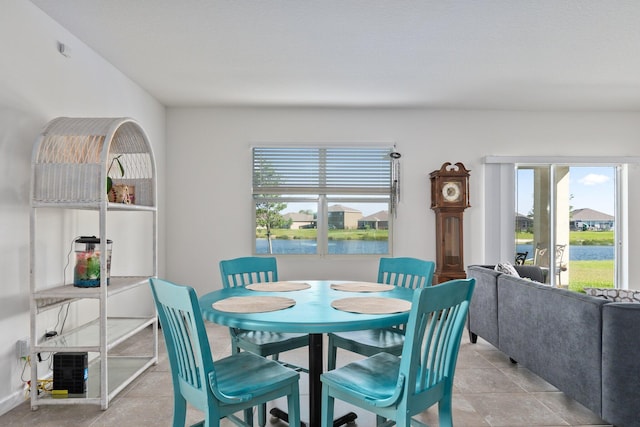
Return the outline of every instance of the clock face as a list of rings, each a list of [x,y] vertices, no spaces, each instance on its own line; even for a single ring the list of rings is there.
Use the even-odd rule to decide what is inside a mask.
[[[446,202],[455,202],[459,201],[461,196],[461,192],[460,183],[455,181],[445,182],[442,188],[442,196]]]

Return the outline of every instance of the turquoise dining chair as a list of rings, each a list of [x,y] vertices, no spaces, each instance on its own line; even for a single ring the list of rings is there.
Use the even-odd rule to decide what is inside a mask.
[[[475,284],[475,279],[457,279],[439,285],[416,290],[406,328],[405,343],[401,357],[382,352],[363,360],[350,363],[342,367],[322,374],[322,426],[329,427],[333,425],[335,398],[375,413],[377,426],[387,426],[410,427],[413,417],[438,403],[439,427],[452,427],[452,389],[458,352],[469,304]]]
[[[404,342],[404,324],[394,327],[359,331],[337,332],[328,334],[328,371],[336,367],[337,347],[366,356],[371,356],[382,351],[400,356]],[[416,289],[431,286],[435,266],[435,262],[407,257],[398,257],[394,258],[381,258],[379,263],[378,278],[378,283]]]
[[[279,360],[279,353],[308,346],[308,335],[297,333],[282,333],[262,331],[254,331],[230,328],[232,347],[232,353],[237,353],[241,350],[249,351],[264,356],[271,356],[275,360]],[[229,260],[224,260],[219,262],[223,286],[227,288],[239,286],[244,286],[255,283],[272,282],[278,281],[277,264],[275,257],[242,257]],[[295,366],[290,367],[307,372],[306,369]]]
[[[298,373],[276,362],[248,352],[233,355],[213,362],[211,350],[196,294],[192,287],[178,285],[161,279],[151,278],[150,283],[168,353],[174,390],[174,406],[173,427],[184,427],[186,419],[187,402],[205,414],[204,426],[220,426],[220,419],[226,417],[238,425],[253,426],[253,407],[284,396],[287,397],[289,416],[293,425],[299,425],[300,418]],[[233,414],[240,411],[244,411],[244,422]]]
[[[308,334],[245,330],[236,328],[230,328],[232,354],[237,354],[242,350],[251,352],[264,357],[271,356],[273,360],[279,361],[279,353],[308,346],[309,342]],[[219,264],[223,286],[227,288],[250,285],[254,283],[273,282],[278,281],[277,262],[275,257],[242,257],[237,259],[222,260]],[[259,410],[259,425],[262,427],[266,426],[266,408],[264,404]],[[282,364],[296,370],[308,373],[308,369],[283,361]]]

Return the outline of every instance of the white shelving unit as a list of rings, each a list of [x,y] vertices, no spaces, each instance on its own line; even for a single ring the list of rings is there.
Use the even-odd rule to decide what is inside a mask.
[[[128,384],[150,366],[158,362],[158,328],[156,315],[145,317],[113,317],[109,315],[109,298],[148,284],[149,277],[157,276],[157,225],[155,160],[146,134],[137,122],[129,118],[74,118],[60,117],[48,123],[35,144],[32,159],[30,234],[30,271],[31,359],[31,406],[35,410],[39,405],[98,404],[106,410],[110,400]],[[50,209],[83,210],[95,211],[99,221],[100,255],[100,286],[91,288],[76,287],[71,283],[44,283],[39,271],[44,261],[38,258],[38,211],[43,208]],[[148,276],[111,276],[107,286],[107,226],[109,211],[131,211],[150,216],[153,237],[147,246],[152,253]],[[35,361],[38,353],[87,352],[98,354],[89,361],[87,393],[81,397],[53,398],[46,393],[38,393],[38,365]],[[97,318],[45,341],[38,336],[43,327],[37,323],[44,312],[72,303],[80,304],[91,299],[98,301],[99,313]],[[148,353],[138,356],[115,356],[108,353],[117,345],[134,337],[149,326],[153,327],[153,346]],[[107,175],[111,177],[113,184],[127,185],[135,195],[131,204],[109,202],[106,192]],[[108,169],[116,156],[125,170],[125,175],[121,177],[118,166]]]

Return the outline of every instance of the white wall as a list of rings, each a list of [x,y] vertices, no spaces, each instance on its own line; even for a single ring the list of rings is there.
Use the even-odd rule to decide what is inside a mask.
[[[3,0],[0,15],[0,39],[4,40],[0,63],[0,331],[0,414],[23,401],[24,393],[21,378],[23,363],[16,357],[15,348],[16,341],[29,335],[29,196],[31,151],[41,128],[54,117],[67,116],[134,117],[148,133],[154,149],[161,177],[160,188],[163,184],[165,132],[165,109],[156,100],[29,2],[21,0]],[[42,215],[43,221],[50,226],[38,244],[44,252],[51,255],[46,264],[47,277],[55,281],[59,276],[73,236],[95,226],[84,222],[82,215],[64,215],[58,212],[48,212]],[[153,308],[146,288],[132,297],[131,304],[147,311]],[[56,51],[59,40],[72,48],[72,56],[66,59]],[[136,259],[132,258],[124,261],[135,264]],[[118,250],[114,238],[114,252]]]
[[[395,256],[412,256],[435,259],[435,216],[429,208],[430,198],[428,174],[446,162],[462,161],[471,172],[471,207],[465,213],[465,264],[485,262],[485,234],[484,202],[485,192],[494,190],[484,187],[484,155],[603,156],[637,156],[640,152],[640,113],[557,113],[478,111],[443,111],[404,109],[314,109],[224,108],[198,109],[167,109],[167,174],[170,178],[167,183],[167,274],[169,279],[194,286],[201,292],[221,287],[217,263],[222,259],[248,255],[252,250],[251,143],[270,142],[311,144],[343,142],[394,142],[402,156],[402,197],[396,222],[393,246]],[[322,278],[374,280],[377,269],[377,257],[358,257],[354,259],[278,256],[280,277],[285,280]],[[630,258],[639,253],[639,224],[630,221]],[[640,195],[630,191],[630,219],[640,214]],[[638,166],[630,170],[631,189],[639,178]],[[630,277],[636,277],[640,267],[633,265]],[[640,288],[638,284],[631,283],[630,287]]]

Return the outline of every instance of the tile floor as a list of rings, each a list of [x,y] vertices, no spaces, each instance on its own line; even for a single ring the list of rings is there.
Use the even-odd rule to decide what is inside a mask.
[[[511,427],[524,426],[600,426],[607,425],[595,415],[526,369],[510,363],[508,358],[489,344],[479,339],[477,344],[470,344],[466,332],[461,346],[455,380],[454,405],[454,422],[456,427],[497,426]],[[61,426],[88,427],[170,426],[172,419],[172,388],[168,361],[161,336],[159,363],[133,382],[110,403],[109,408],[104,412],[96,405],[42,406],[37,411],[31,411],[28,401],[0,417],[0,426],[57,427]],[[225,327],[207,324],[214,357],[222,357],[230,353],[229,333]],[[306,366],[307,350],[300,349],[283,354],[282,358]],[[355,409],[359,416],[353,427],[372,427],[376,418],[372,414]],[[307,417],[308,396],[304,394],[308,387],[306,375],[301,373],[301,408],[303,419]],[[148,344],[151,332],[137,342],[119,347],[116,351],[124,355],[135,350],[137,346]],[[432,408],[420,415],[419,420],[433,427],[438,426],[436,408]],[[360,356],[338,351],[338,363],[342,364]],[[194,409],[189,410],[187,422],[192,424],[200,420],[200,414]],[[336,415],[341,414],[353,409],[337,402]],[[227,427],[234,424],[224,419],[220,425]],[[276,427],[287,425],[277,421],[270,426]]]

